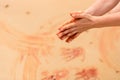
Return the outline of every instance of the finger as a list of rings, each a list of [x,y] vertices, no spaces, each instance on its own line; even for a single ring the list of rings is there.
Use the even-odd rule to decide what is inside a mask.
[[[73,11],[75,12],[71,12],[70,15],[75,14],[80,14],[85,12],[81,11]]]
[[[59,28],[57,29],[61,30],[64,26],[73,22],[74,22],[75,19],[72,18],[72,19],[66,22]]]
[[[74,14],[70,15],[74,18],[81,19],[85,18],[84,19],[92,20],[92,18],[90,14]]]
[[[76,31],[77,33],[76,28],[71,28],[69,29],[68,29],[58,34],[59,38],[63,40],[64,39],[69,36],[75,33]]]
[[[70,23],[74,22],[75,19],[73,17],[72,19],[64,23],[63,26],[64,26]]]
[[[67,25],[62,27],[60,31],[61,32],[62,32],[68,29],[72,28],[76,26],[77,25],[73,22],[74,23],[67,24]]]
[[[69,38],[65,41],[69,43],[70,42],[79,36],[80,33],[75,33],[75,34],[69,37]]]
[[[68,32],[67,37],[71,37],[73,35],[77,33],[77,31],[73,31],[69,33]]]
[[[79,12],[71,12],[70,15],[71,17],[76,18],[81,18],[78,16],[84,12],[80,11],[77,11]]]
[[[62,36],[61,39],[64,40],[64,39],[69,37],[78,32],[74,31],[72,32],[71,32],[68,34]]]
[[[65,29],[65,27],[63,31],[62,29],[60,30],[59,31],[57,34],[58,36],[62,36],[60,35],[65,34],[74,30],[75,27],[71,26],[71,28]]]

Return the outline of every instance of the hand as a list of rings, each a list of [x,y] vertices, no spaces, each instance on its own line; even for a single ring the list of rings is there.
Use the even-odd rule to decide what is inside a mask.
[[[67,22],[59,28],[59,30],[58,34],[57,34],[59,38],[63,40],[66,39],[66,42],[70,42],[71,41],[80,35],[81,32],[82,34],[82,32],[87,30],[93,28],[95,23],[96,23],[96,17],[94,16],[88,15],[90,14],[86,14],[79,12],[74,12],[76,13],[71,13],[71,15],[73,18],[73,19]]]

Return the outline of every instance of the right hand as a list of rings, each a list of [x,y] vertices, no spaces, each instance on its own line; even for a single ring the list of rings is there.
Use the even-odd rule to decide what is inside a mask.
[[[81,12],[76,12],[69,14],[71,15],[73,19],[67,22],[61,27],[60,26],[59,33],[57,34],[59,38],[63,40],[63,39],[67,38],[66,41],[67,42],[69,42],[73,40],[77,37],[78,37],[81,32],[82,34],[82,32],[87,30],[91,28],[92,28],[92,26],[94,23],[94,16],[88,15],[90,14],[85,14]]]

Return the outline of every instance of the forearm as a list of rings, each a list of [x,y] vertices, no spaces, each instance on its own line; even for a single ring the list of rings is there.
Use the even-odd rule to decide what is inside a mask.
[[[94,4],[87,9],[86,8],[85,13],[87,13],[95,16],[99,16],[104,14],[108,12],[112,9],[118,4],[120,0],[97,0]]]
[[[118,13],[109,14],[97,17],[96,17],[95,21],[96,21],[94,25],[95,28],[106,27],[116,26],[120,26],[120,12],[116,12]]]
[[[120,1],[112,10],[108,12],[109,13],[107,14],[112,13],[120,12]]]

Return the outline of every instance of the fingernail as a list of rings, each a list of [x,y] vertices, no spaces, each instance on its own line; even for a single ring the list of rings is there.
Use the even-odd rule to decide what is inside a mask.
[[[55,34],[58,36],[59,33]]]
[[[68,43],[72,42],[70,40],[66,40],[67,44]]]
[[[61,30],[61,28],[58,28],[58,30]]]
[[[72,13],[70,13],[70,16],[72,16]]]
[[[61,37],[62,40],[66,39],[64,38],[66,37]]]
[[[56,35],[59,35],[60,32],[57,32]]]
[[[71,14],[71,16],[75,17],[76,15],[75,14]]]

